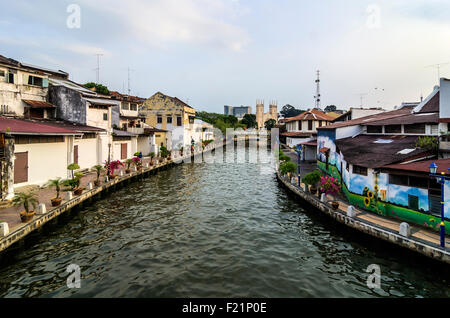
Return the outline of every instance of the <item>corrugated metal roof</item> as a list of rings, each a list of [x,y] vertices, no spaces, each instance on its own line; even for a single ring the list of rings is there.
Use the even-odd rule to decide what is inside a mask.
[[[400,136],[402,135],[387,136],[359,135],[359,136],[352,138],[348,138],[336,140],[335,143],[344,156],[344,160],[350,163],[369,168],[379,168],[387,165],[404,161],[419,154],[425,154],[428,152],[424,149],[416,148],[417,136]],[[404,151],[408,149],[415,149],[412,151]]]
[[[384,166],[383,168],[390,169],[407,171],[422,172],[429,174],[429,168],[432,163],[433,163],[437,164],[438,168],[438,174],[444,173],[449,174],[448,168],[450,168],[450,158],[446,159],[420,161],[411,163],[403,164],[393,164]]]
[[[72,130],[64,128],[46,124],[39,122],[29,120],[8,118],[4,117],[0,117],[0,131],[5,133],[8,129],[13,134],[22,134],[61,135],[76,135],[77,133]]]
[[[43,101],[31,100],[27,100],[23,99],[23,103],[24,101],[25,103],[33,108],[55,108],[55,106],[47,102]]]
[[[439,121],[439,113],[417,113],[415,114],[409,114],[392,118],[373,121],[362,123],[365,125],[369,126],[392,125],[399,125],[403,124],[407,125],[410,124],[429,123],[433,123],[437,124]]]
[[[334,117],[328,115],[321,111],[314,109],[313,110],[307,111],[295,117],[288,118],[287,117],[286,122],[298,121],[301,120],[315,120],[330,121],[334,120]]]

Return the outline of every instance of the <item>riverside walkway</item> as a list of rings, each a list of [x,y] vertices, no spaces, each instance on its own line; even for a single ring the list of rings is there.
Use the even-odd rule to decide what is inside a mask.
[[[323,202],[316,196],[304,191],[306,185],[301,182],[301,188],[298,187],[298,179],[294,178],[295,182],[293,183],[286,177],[277,172],[277,178],[282,185],[292,193],[324,213],[341,223],[377,238],[390,242],[434,259],[440,261],[450,264],[450,247],[443,249],[440,246],[440,237],[438,233],[418,226],[410,225],[411,233],[409,237],[403,236],[399,233],[401,221],[377,215],[367,211],[354,208],[355,216],[349,216],[347,212],[349,206],[346,202],[339,200],[340,205],[338,210],[334,210],[327,202],[330,198],[326,198]],[[446,246],[450,246],[450,238],[447,234],[446,239]]]
[[[0,232],[0,253],[15,243],[21,240],[53,219],[66,212],[91,200],[102,193],[106,193],[114,190],[117,185],[122,185],[137,179],[151,175],[160,170],[182,162],[191,158],[191,153],[183,156],[174,156],[172,160],[167,160],[161,164],[158,160],[155,165],[150,165],[151,158],[147,157],[143,158],[143,168],[140,170],[133,169],[131,173],[125,173],[125,166],[120,169],[116,178],[109,181],[103,181],[99,187],[94,187],[93,182],[96,178],[96,173],[92,172],[85,174],[81,180],[81,187],[86,189],[81,195],[70,198],[67,193],[62,192],[63,201],[59,207],[52,207],[50,199],[56,196],[55,190],[51,188],[40,188],[37,186],[27,186],[15,191],[20,192],[33,190],[36,194],[38,200],[41,205],[45,205],[44,213],[36,213],[35,217],[30,222],[22,223],[19,212],[23,210],[23,206],[19,206],[15,207],[10,204],[0,210],[0,223],[8,223],[9,233],[2,237]],[[208,145],[205,149],[195,152],[192,156],[197,156],[212,151],[217,148],[222,147],[226,144],[221,142]]]

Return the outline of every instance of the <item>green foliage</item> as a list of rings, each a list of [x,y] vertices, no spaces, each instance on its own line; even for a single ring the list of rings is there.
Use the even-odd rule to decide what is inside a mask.
[[[288,118],[297,116],[301,114],[306,111],[297,109],[293,106],[288,104],[284,106],[280,112],[280,113],[284,118]]]
[[[280,165],[280,171],[282,175],[285,175],[289,173],[296,173],[298,168],[297,165],[292,162],[285,162]]]
[[[56,198],[57,200],[60,196],[61,185],[62,187],[63,185],[63,181],[61,181],[61,178],[57,178],[55,179],[49,180],[48,185],[48,186],[52,187],[56,187],[55,188],[57,194]]]
[[[97,165],[92,168],[96,171],[97,175],[97,181],[99,181],[100,175],[101,173],[104,169],[102,165]]]
[[[77,172],[72,179],[65,180],[63,183],[64,186],[69,187],[63,190],[65,191],[73,191],[78,188],[80,187],[81,179],[83,177],[83,173],[79,172]]]
[[[98,84],[91,82],[84,84],[84,87],[91,89],[91,88],[95,88],[96,92],[100,94],[106,95],[110,95],[110,93],[107,87],[101,84]]]
[[[276,120],[272,119],[267,120],[264,124],[265,128],[268,130],[270,130],[275,127],[276,123]]]
[[[155,156],[155,153],[153,152],[152,151],[149,155],[151,158],[152,160]]]
[[[416,142],[416,147],[428,150],[429,151],[434,154],[436,154],[438,151],[439,147],[439,143],[438,138],[434,137],[426,136],[422,136],[424,137],[419,137]]]
[[[168,149],[164,146],[161,146],[160,149],[161,156],[162,158],[166,158],[170,156],[171,154],[171,152],[167,150]]]
[[[245,125],[248,128],[254,128],[257,126],[256,115],[252,114],[245,114],[242,120],[241,119],[241,124]]]
[[[302,181],[303,183],[308,185],[315,186],[321,181],[322,174],[317,170],[314,171],[309,173],[302,179]]]
[[[279,160],[283,162],[290,162],[291,160],[291,158],[289,156],[285,155],[283,151],[281,150],[280,149],[279,156]]]
[[[196,116],[198,117],[205,122],[211,124],[215,127],[219,129],[225,135],[227,127],[228,128],[234,128],[232,129],[241,128],[245,128],[245,126],[239,124],[238,122],[238,118],[232,115],[226,115],[215,113],[211,113],[202,111],[200,112],[196,112]]]
[[[14,197],[12,201],[15,206],[22,205],[27,213],[30,213],[30,206],[34,209],[31,211],[33,211],[39,203],[39,202],[35,193],[34,192],[30,192],[26,193],[24,192],[20,192],[22,193],[17,193]]]

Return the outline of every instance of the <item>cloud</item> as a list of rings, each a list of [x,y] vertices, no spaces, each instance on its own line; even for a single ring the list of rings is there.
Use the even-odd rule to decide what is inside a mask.
[[[115,0],[111,1],[101,0],[94,3],[86,1],[80,7],[89,7],[96,12],[100,7],[102,12],[107,14],[129,37],[136,38],[145,43],[160,47],[166,47],[173,44],[185,43],[189,44],[225,48],[235,51],[241,51],[249,41],[249,37],[246,31],[230,22],[245,11],[239,2],[227,0],[157,0],[149,2],[144,2],[136,0],[123,1]]]
[[[108,55],[110,54],[107,50],[100,48],[80,43],[76,44],[73,44],[62,46],[60,48],[67,51],[78,54],[86,55],[90,55],[91,56],[97,54]]]

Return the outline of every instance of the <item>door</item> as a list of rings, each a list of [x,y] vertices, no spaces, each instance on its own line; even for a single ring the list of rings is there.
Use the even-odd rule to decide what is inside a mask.
[[[78,145],[75,145],[74,148],[74,163],[78,164],[79,163],[78,160]]]
[[[127,159],[127,144],[125,143],[123,144],[121,144],[121,159],[124,160],[122,159]]]
[[[14,184],[25,183],[23,182],[28,182],[28,152],[23,152],[19,153],[15,153],[15,157],[16,157],[14,165]]]

